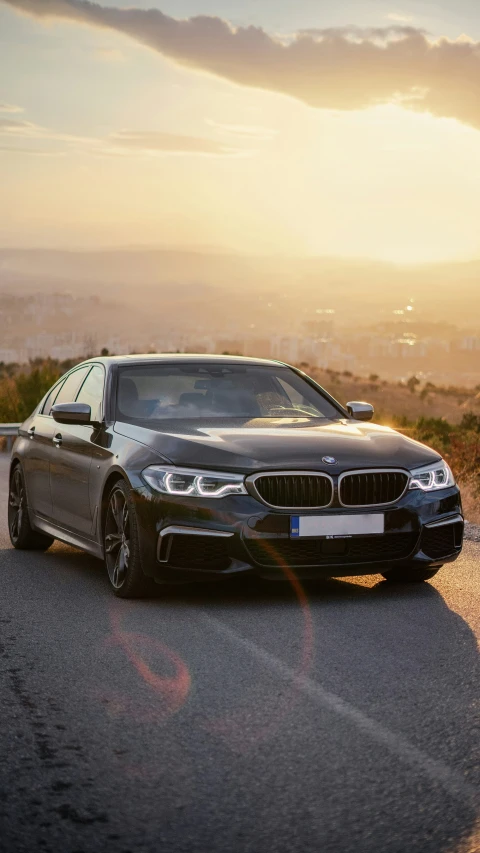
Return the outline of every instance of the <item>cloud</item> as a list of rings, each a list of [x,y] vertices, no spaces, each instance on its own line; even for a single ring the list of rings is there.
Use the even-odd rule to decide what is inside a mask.
[[[121,50],[113,48],[99,48],[95,50],[95,56],[99,59],[106,62],[112,62],[116,63],[120,62],[124,62],[126,58],[124,53]]]
[[[59,143],[65,143],[64,150],[100,155],[137,153],[149,155],[158,153],[171,154],[221,156],[230,156],[250,153],[223,144],[213,139],[176,134],[166,132],[121,130],[103,138],[81,136],[60,132],[53,129],[43,127],[28,121],[3,117],[0,116],[0,137],[24,141],[32,140]],[[0,146],[1,151],[16,151],[20,153],[37,154],[62,153],[57,146],[41,149],[25,148],[23,144],[11,145],[11,144]]]
[[[172,134],[165,132],[138,132],[124,130],[110,135],[108,142],[114,147],[118,146],[128,149],[147,152],[159,152],[183,154],[229,155],[238,153],[236,149],[227,147],[214,140],[206,138]]]
[[[298,33],[287,42],[271,36],[261,28],[252,26],[234,28],[219,17],[199,16],[179,21],[157,10],[108,7],[85,0],[0,0],[12,8],[39,18],[57,18],[109,29],[125,34],[181,65],[211,73],[236,84],[282,93],[296,98],[313,107],[346,110],[363,109],[375,105],[400,101],[404,107],[429,112],[436,116],[454,118],[480,129],[480,42],[442,39],[432,42],[423,31],[407,26],[396,26],[367,31],[356,28],[319,30],[308,33]]]
[[[394,40],[416,35],[426,35],[426,32],[410,26],[396,24],[385,27],[363,27],[352,25],[330,28],[309,28],[299,30],[296,36],[311,36],[317,41],[334,38],[343,38],[348,41],[353,42],[357,42],[370,41],[374,43],[381,43],[385,44]]]
[[[0,117],[0,136],[7,136],[17,138],[43,140],[52,140],[71,143],[83,143],[94,144],[98,141],[96,139],[60,132],[47,128],[41,126],[26,120],[13,119]]]
[[[37,131],[42,130],[38,126],[28,121],[12,119],[0,117],[0,134],[10,133],[16,136],[27,136],[34,135]]]
[[[412,23],[413,17],[408,15],[396,13],[392,12],[386,16],[390,20],[400,23]]]
[[[0,102],[0,113],[16,114],[21,113],[24,111],[22,107],[5,103]]]
[[[257,126],[235,125],[220,123],[208,118],[205,121],[205,123],[220,133],[241,138],[256,140],[271,140],[278,134],[278,130]]]
[[[64,156],[64,152],[56,152],[35,148],[11,145],[6,145],[0,144],[0,152],[4,152],[34,156],[46,157],[55,156]]]

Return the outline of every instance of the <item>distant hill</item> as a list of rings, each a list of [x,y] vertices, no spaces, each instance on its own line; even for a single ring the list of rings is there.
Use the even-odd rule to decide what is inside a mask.
[[[330,370],[326,371],[314,367],[305,369],[314,379],[340,402],[344,405],[350,400],[365,400],[375,407],[375,420],[380,419],[383,423],[402,418],[412,422],[422,418],[442,419],[451,424],[459,424],[466,413],[470,412],[480,417],[480,388],[445,387],[432,385],[425,387],[425,383],[419,384],[418,389],[413,393],[403,384],[392,382],[379,378],[373,380],[366,377],[358,377]]]
[[[337,311],[339,320],[347,323],[383,321],[394,308],[402,307],[412,296],[425,321],[454,323],[463,327],[478,326],[480,314],[480,261],[412,266],[403,266],[361,259],[270,257],[251,257],[231,252],[133,248],[120,250],[84,251],[0,249],[0,291],[28,292],[41,290],[112,296],[125,303],[168,298],[173,295],[175,302],[193,298],[216,303],[233,294],[244,299],[272,298],[276,303],[283,299],[288,317],[294,303],[296,310],[307,314],[317,308],[331,307]]]

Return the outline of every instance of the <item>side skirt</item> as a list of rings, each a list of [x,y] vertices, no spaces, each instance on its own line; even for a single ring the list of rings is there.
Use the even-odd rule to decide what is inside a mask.
[[[67,544],[80,549],[98,558],[103,559],[104,555],[102,546],[98,543],[90,539],[86,539],[63,528],[56,526],[50,522],[36,515],[31,518],[32,526],[38,531],[49,535]]]

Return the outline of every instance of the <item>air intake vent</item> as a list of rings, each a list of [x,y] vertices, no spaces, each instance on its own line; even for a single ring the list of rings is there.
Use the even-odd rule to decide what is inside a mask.
[[[310,540],[269,538],[246,539],[245,544],[255,562],[260,565],[269,566],[300,566],[345,565],[366,562],[388,562],[395,559],[407,558],[414,550],[419,534],[392,533],[381,536],[366,536],[335,540],[315,539]]]
[[[264,502],[273,507],[289,509],[308,508],[322,508],[330,505],[333,495],[333,488],[331,478],[321,474],[303,474],[287,473],[281,474],[262,475],[254,480],[254,487]]]
[[[403,495],[408,483],[408,475],[400,471],[374,471],[370,472],[359,472],[347,474],[340,478],[339,489],[340,502],[345,506],[371,506],[392,503],[396,501]]]
[[[446,557],[460,549],[462,543],[463,525],[460,523],[453,523],[424,529],[421,541],[421,547],[425,554],[434,559],[438,559]]]
[[[228,551],[226,539],[213,536],[192,535],[177,533],[172,533],[162,539],[159,555],[161,561],[175,568],[199,570],[222,571],[229,567],[231,560]]]

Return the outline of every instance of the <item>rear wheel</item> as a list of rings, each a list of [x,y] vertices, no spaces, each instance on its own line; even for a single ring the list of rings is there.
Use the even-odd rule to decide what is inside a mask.
[[[115,595],[124,598],[132,598],[146,596],[153,591],[153,582],[143,574],[141,562],[138,531],[135,510],[130,489],[126,482],[121,480],[114,485],[109,495],[104,535],[104,545],[105,561],[109,579]]]
[[[48,536],[35,531],[31,526],[27,506],[25,483],[22,468],[17,464],[11,472],[10,481],[8,511],[8,521],[9,533],[12,544],[16,549],[25,550],[47,550],[54,541],[53,537]]]
[[[435,567],[437,568],[425,569],[412,567],[402,568],[394,568],[382,574],[385,579],[386,580],[393,583],[410,583],[423,582],[429,580],[435,576],[441,567],[441,566]]]

